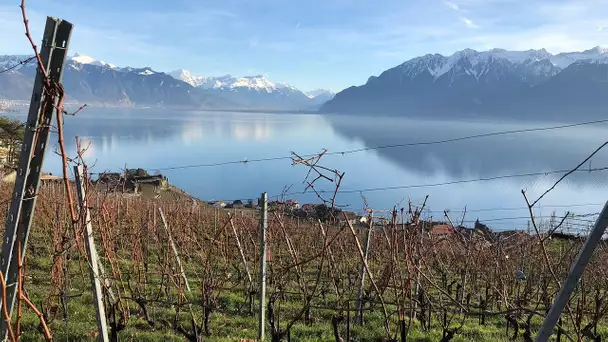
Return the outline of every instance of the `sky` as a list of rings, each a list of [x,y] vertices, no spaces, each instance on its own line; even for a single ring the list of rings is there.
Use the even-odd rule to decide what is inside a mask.
[[[229,74],[236,76],[264,74],[273,81],[287,83],[304,90],[322,88],[339,91],[350,86],[363,84],[370,77],[414,57],[430,53],[450,54],[465,48],[484,50],[495,48],[518,50],[546,48],[550,52],[580,51],[597,46],[608,46],[608,0],[290,0],[107,0],[99,1],[67,0],[27,0],[26,7],[34,38],[41,37],[46,14],[70,21],[75,25],[69,50],[120,66],[151,67],[157,71],[188,69],[195,75],[214,76]],[[0,54],[28,54],[32,51],[25,37],[18,0],[0,0]]]

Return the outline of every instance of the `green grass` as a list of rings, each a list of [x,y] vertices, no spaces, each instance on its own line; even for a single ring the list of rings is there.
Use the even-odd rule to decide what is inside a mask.
[[[121,217],[122,222],[116,226],[117,217],[110,217],[104,227],[95,221],[96,234],[116,237],[119,246],[117,262],[113,265],[121,270],[121,280],[114,279],[114,289],[121,297],[121,308],[127,314],[124,328],[119,333],[119,341],[185,341],[186,337],[172,327],[179,295],[173,281],[180,281],[176,275],[157,299],[157,290],[163,277],[163,261],[168,260],[172,272],[178,274],[172,250],[168,247],[166,233],[156,221],[158,227],[144,238],[136,239],[130,233],[141,233],[142,227],[149,223],[153,206],[143,200],[131,205],[130,216]],[[211,336],[204,336],[205,341],[229,342],[257,338],[258,316],[248,312],[249,306],[244,278],[238,279],[236,275],[243,272],[241,260],[233,241],[230,227],[222,232],[222,223],[216,225],[210,216],[195,217],[192,222],[185,222],[189,211],[172,213],[180,208],[189,210],[191,203],[185,204],[177,202],[169,205],[165,212],[172,229],[192,291],[187,297],[191,300],[196,321],[200,324],[203,317],[202,283],[206,280],[217,281],[211,295],[216,300],[210,323]],[[56,341],[96,341],[97,328],[88,272],[83,256],[72,255],[68,264],[69,272],[67,320],[59,304],[59,312],[49,326]],[[38,214],[27,253],[25,288],[30,299],[38,308],[43,308],[52,290],[50,276],[53,264],[51,234],[55,209],[48,200],[40,199]],[[305,324],[303,317],[294,324],[290,335],[292,341],[335,341],[331,320],[334,315],[347,313],[335,309],[346,305],[335,294],[327,276],[329,259],[325,258],[323,277],[313,301],[310,324]],[[486,325],[480,325],[477,317],[468,317],[452,341],[510,341],[511,328],[507,337],[504,315],[488,317]],[[350,309],[354,308],[355,284],[349,288],[346,274],[360,271],[360,259],[352,245],[352,237],[346,230],[333,247],[342,281],[341,290],[346,290]],[[144,292],[147,299],[149,315],[155,323],[152,327],[144,318],[142,310],[133,299],[136,295],[126,286],[129,279],[133,288],[137,286],[137,278],[134,242],[145,244],[149,251],[149,286]],[[351,322],[350,341],[375,342],[387,337],[384,327],[384,313],[377,302],[372,309],[366,306],[363,326]],[[284,282],[286,292],[300,291],[293,269],[280,279],[273,278],[276,272],[292,263],[281,235],[274,233],[273,257],[269,278],[276,282],[268,285],[268,297],[277,290],[277,281]],[[302,226],[291,232],[302,261],[318,253],[321,245],[318,228]],[[279,325],[282,330],[303,307],[302,296],[287,293],[275,305]],[[257,224],[253,218],[253,226],[245,226],[237,216],[236,223],[243,236],[241,243],[248,247],[246,251],[253,277],[257,283],[257,249],[254,242]],[[411,322],[407,341],[440,341],[443,333],[440,324],[440,315],[433,313],[431,330],[424,331],[418,321]],[[22,320],[22,341],[41,341],[38,316],[25,308]],[[391,337],[397,336],[396,292],[389,288],[384,292],[390,321]],[[377,244],[372,250],[369,263],[376,281],[380,281],[386,260]],[[317,259],[301,268],[310,289],[316,278],[319,263]],[[467,291],[473,294],[471,305],[473,311],[477,310],[481,294],[485,289],[470,283]],[[432,299],[433,308],[437,310],[439,297],[445,304],[449,301],[435,288],[427,284],[425,290]],[[185,305],[176,317],[183,327],[190,329],[189,309]],[[192,232],[184,228],[188,223],[195,227],[194,235],[202,236],[194,245],[183,237]],[[556,253],[568,247],[568,242],[552,242],[548,247],[549,253]],[[446,282],[459,281],[461,265],[452,265],[455,273],[446,275]],[[608,325],[604,319],[598,330],[604,338],[608,337]],[[477,284],[484,284],[488,272],[478,271]],[[542,321],[539,316],[532,320],[532,330],[536,332]],[[514,299],[518,286],[511,282],[509,298]],[[346,321],[338,325],[342,338],[346,337]],[[455,315],[449,328],[457,327],[462,316]],[[321,288],[328,290],[325,303],[318,294]],[[442,280],[439,272],[431,275],[441,287]],[[112,268],[104,257],[107,273],[112,275]],[[97,237],[99,253],[105,255],[98,235]],[[395,279],[408,270],[397,269]],[[71,227],[64,217],[63,224],[59,228]],[[455,305],[448,305],[453,313],[459,311]],[[84,284],[79,262],[83,262]],[[542,271],[538,265],[530,265],[538,272]],[[372,285],[367,281],[366,290],[371,291]],[[253,311],[258,307],[256,294]],[[342,255],[339,255],[342,245],[346,246]],[[266,330],[269,338],[271,328],[267,325]],[[488,269],[493,270],[495,266],[491,262]],[[109,208],[115,208],[115,203],[110,203]],[[490,311],[501,311],[493,306]],[[226,261],[230,266],[224,272]],[[514,271],[505,267],[505,273]],[[454,284],[451,295],[457,291]],[[327,235],[337,234],[335,229]],[[520,317],[519,322],[525,321],[525,317]],[[376,243],[384,241],[381,236]],[[127,212],[122,206],[121,213]]]

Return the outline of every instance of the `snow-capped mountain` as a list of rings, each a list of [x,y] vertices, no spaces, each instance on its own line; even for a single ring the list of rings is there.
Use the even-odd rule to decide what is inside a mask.
[[[218,96],[232,103],[238,104],[244,108],[249,109],[261,108],[274,110],[303,109],[308,110],[315,109],[316,103],[302,92],[294,87],[283,83],[273,82],[262,75],[238,77],[238,78],[228,75],[218,77],[211,77],[206,79],[197,89],[200,93]]]
[[[200,87],[204,89],[224,89],[247,88],[251,90],[266,91],[264,92],[270,93],[282,89],[298,90],[296,88],[282,83],[276,83],[267,79],[266,77],[262,75],[238,77],[234,77],[230,75],[226,75],[217,77],[210,77],[198,76],[192,75],[188,70],[179,69],[168,74],[175,78],[183,81],[195,87]]]
[[[87,56],[77,54],[67,58],[62,80],[69,101],[84,102],[91,105],[130,106],[167,106],[197,108],[208,103],[214,103],[212,99],[204,98],[195,93],[193,87],[166,74],[154,71],[150,68],[134,68],[130,67],[120,68],[112,64]],[[15,69],[11,72],[0,73],[0,98],[15,100],[25,100],[30,99],[36,71],[36,62],[32,62]],[[1,65],[11,65],[16,60],[21,60],[23,56],[0,56]]]
[[[262,75],[238,77],[238,78],[228,75],[223,76],[206,78],[199,86],[206,89],[224,89],[247,88],[251,90],[264,91],[268,93],[283,89],[297,90],[296,88],[282,83],[276,83],[267,79],[266,77]]]
[[[196,76],[185,70],[177,70],[167,74],[149,68],[121,67],[81,54],[76,54],[67,58],[66,66],[64,70],[63,83],[70,99],[91,104],[141,106],[167,106],[206,109],[224,109],[281,110],[310,110],[316,107],[316,102],[294,87],[281,83],[274,82],[261,75],[256,76],[236,77],[229,76],[213,77]],[[26,65],[21,65],[10,72],[0,73],[0,98],[24,100],[30,98],[36,66],[34,60]],[[12,67],[29,56],[0,56],[0,70]]]
[[[80,53],[75,53],[73,57],[68,57],[68,61],[70,61],[74,64],[91,65],[107,67],[114,69],[117,68],[114,64],[104,62],[103,60],[96,60],[96,59],[89,56],[78,54]]]
[[[202,76],[197,76],[193,75],[187,70],[182,69],[178,69],[173,71],[168,74],[176,79],[181,80],[195,87],[199,86],[204,83],[207,79],[206,77]]]
[[[495,49],[480,52],[470,49],[459,51],[447,57],[439,54],[429,54],[406,61],[398,67],[403,75],[412,79],[424,72],[428,72],[435,80],[451,71],[457,73],[461,72],[478,78],[491,71],[492,64],[502,64],[503,68],[517,69],[523,78],[528,74],[553,76],[574,62],[581,61],[608,63],[608,49],[597,47],[581,52],[572,52],[553,55],[545,50],[509,51],[502,49]]]
[[[229,75],[214,77],[195,76],[185,70],[177,70],[169,74],[175,78],[183,81],[195,87],[199,93],[216,96],[220,97],[229,102],[246,109],[258,108],[271,109],[316,109],[321,103],[310,98],[295,87],[282,83],[272,81],[263,75],[236,77]]]
[[[10,68],[12,71],[16,71],[22,67],[23,67],[25,63],[30,64],[34,64],[36,60],[29,60],[33,56],[23,55],[5,55],[0,57],[0,72]]]
[[[22,100],[26,100],[30,98],[33,85],[33,79],[25,79],[21,72],[28,67],[35,65],[36,61],[28,59],[32,56],[22,55],[5,55],[0,57],[0,99],[4,99],[13,100],[17,99]]]
[[[452,115],[457,114],[490,115],[499,111],[512,116],[522,115],[532,108],[536,111],[561,111],[565,108],[574,108],[580,111],[599,111],[607,100],[605,95],[594,97],[580,94],[579,89],[586,89],[589,94],[596,94],[598,88],[608,90],[608,49],[597,47],[585,51],[551,54],[545,50],[511,51],[500,49],[479,52],[471,49],[460,50],[449,56],[430,54],[412,59],[369,79],[365,85],[345,89],[321,107],[323,112],[362,113],[380,113],[388,115]],[[545,92],[549,87],[553,95],[551,99]]]
[[[311,91],[305,92],[306,95],[311,98],[314,98],[321,95],[330,96],[336,95],[332,91],[324,89],[317,89]]]
[[[202,89],[219,89],[223,88],[228,84],[230,84],[236,81],[236,78],[235,78],[230,75],[225,75],[223,76],[206,78],[204,82],[201,83],[198,87]]]
[[[332,99],[335,95],[335,93],[329,90],[323,89],[318,89],[304,93],[310,98],[319,106],[323,105],[326,102]]]

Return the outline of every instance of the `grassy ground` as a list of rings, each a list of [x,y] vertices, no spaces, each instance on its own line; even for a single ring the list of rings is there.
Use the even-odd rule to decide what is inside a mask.
[[[257,338],[257,316],[251,312],[244,268],[232,231],[228,211],[216,211],[190,199],[183,192],[158,199],[130,198],[97,193],[89,199],[98,248],[115,293],[121,299],[116,307],[105,303],[109,324],[125,325],[117,332],[119,341],[187,341],[186,333],[191,332],[190,317],[186,301],[191,303],[196,323],[202,323],[206,307],[212,309],[209,335],[203,338],[207,341],[235,341]],[[269,220],[272,259],[269,263],[268,299],[282,290],[284,294],[274,304],[277,325],[282,330],[292,319],[297,318],[290,332],[291,341],[335,341],[331,318],[346,314],[345,302],[353,309],[361,263],[349,231],[336,227],[327,227],[328,236],[335,236],[332,258],[324,254],[323,239],[317,226]],[[35,221],[26,256],[24,285],[28,298],[45,313],[55,341],[95,341],[97,330],[86,258],[73,247],[66,253],[56,253],[62,242],[69,241],[72,228],[60,184],[44,188],[39,198]],[[463,261],[461,252],[446,249],[448,254],[437,254],[434,266],[443,265],[454,272],[443,280],[438,270],[433,276],[435,286],[422,282],[434,311],[430,330],[422,329],[419,320],[405,321],[410,323],[408,341],[440,341],[443,336],[441,307],[448,310],[449,329],[461,326],[451,341],[512,341],[513,329],[507,331],[504,313],[489,316],[484,326],[474,314],[461,315],[440,291],[454,292],[441,282],[459,282]],[[511,302],[518,301],[526,283],[532,289],[529,295],[536,301],[542,293],[542,284],[550,278],[539,259],[533,259],[527,269],[529,279],[518,285],[510,276],[519,266],[519,260],[502,260],[499,268],[491,258],[497,252],[489,250],[474,257],[469,271],[467,293],[472,294],[471,313],[478,312],[484,288],[478,285],[490,282],[490,290],[505,285],[505,294]],[[259,256],[257,216],[236,214],[232,220],[251,271],[255,289]],[[384,315],[378,301],[365,306],[364,325],[350,324],[350,341],[384,341],[387,337],[384,327]],[[375,279],[381,286],[390,258],[382,232],[373,235],[369,264]],[[306,290],[314,292],[309,323],[299,314],[304,306],[296,269],[288,248],[288,240],[292,242],[302,264],[300,271]],[[602,268],[595,268],[584,280],[589,296],[582,299],[585,323],[589,320],[594,286],[602,288],[606,278]],[[31,310],[24,308],[21,327],[23,341],[41,341],[39,319]],[[192,291],[186,291],[165,230],[157,213],[158,206],[163,209]],[[398,292],[387,286],[384,297],[390,317],[391,338],[398,337]],[[405,264],[396,264],[396,270],[387,283],[403,287],[404,275],[411,269]],[[549,254],[575,249],[568,241],[550,245]],[[608,327],[603,319],[597,330],[603,338],[608,337]],[[532,332],[536,332],[543,318],[535,315],[531,322]],[[10,198],[10,187],[0,185],[0,198]],[[341,338],[347,338],[346,321],[338,325]],[[526,255],[533,257],[534,245],[527,245]],[[336,272],[339,282],[331,282],[330,272]],[[368,279],[365,288],[366,293],[374,293]],[[516,340],[524,341],[522,327]],[[333,286],[339,287],[340,297],[334,293]],[[527,318],[523,314],[518,319],[521,325]],[[544,306],[536,306],[536,311],[544,312]],[[498,312],[500,308],[493,306],[488,310]],[[523,250],[525,245],[516,245],[516,250]],[[62,259],[66,267],[56,267]],[[503,249],[515,256],[508,246]],[[266,329],[269,338],[271,328],[269,324]],[[563,258],[564,266],[571,258]],[[256,312],[257,300],[252,306]]]
[[[73,260],[70,264],[71,275],[67,319],[64,320],[61,313],[50,325],[55,341],[96,341],[95,311],[87,277],[84,284],[78,270],[77,260]],[[257,316],[247,313],[248,304],[244,290],[223,291],[218,297],[217,306],[211,320],[212,335],[204,338],[207,341],[228,342],[243,339],[255,339],[257,335]],[[48,256],[48,248],[39,244],[41,231],[37,230],[33,237],[27,264],[27,293],[34,303],[43,303],[49,290],[48,275],[51,271],[51,260]],[[142,317],[140,309],[133,303],[127,303],[129,316],[125,328],[119,332],[119,341],[186,341],[185,336],[166,326],[151,327]],[[291,341],[335,341],[331,324],[335,310],[312,309],[312,323],[308,325],[301,322],[295,324],[291,332]],[[504,318],[492,318],[484,325],[480,325],[477,318],[469,318],[452,341],[513,341],[507,336]],[[377,307],[374,311],[365,314],[365,325],[352,324],[350,335],[352,341],[379,341],[385,334],[382,322],[384,318]],[[433,315],[434,324],[430,331],[423,331],[418,321],[413,321],[408,336],[408,341],[439,341],[442,337],[442,330],[439,324],[440,316]],[[22,324],[22,341],[39,341],[41,337],[37,315],[25,309]],[[175,308],[160,304],[151,306],[153,319],[158,322],[163,319],[171,321],[175,314]],[[302,306],[296,295],[280,303],[281,314],[287,317],[294,315]],[[202,320],[202,308],[198,305],[195,309],[197,320]],[[185,265],[186,269],[195,270],[199,265],[193,261]],[[608,327],[602,326],[599,332],[604,336],[608,336]],[[188,321],[188,315],[184,312],[180,317],[185,326]],[[540,317],[532,321],[535,331],[541,322]],[[341,328],[342,337],[347,336],[344,324]],[[199,281],[193,281],[191,287],[200,287]],[[132,266],[127,263],[123,268],[128,269]],[[315,303],[322,307],[321,299]],[[518,340],[523,340],[520,333]],[[509,336],[513,334],[511,329]]]

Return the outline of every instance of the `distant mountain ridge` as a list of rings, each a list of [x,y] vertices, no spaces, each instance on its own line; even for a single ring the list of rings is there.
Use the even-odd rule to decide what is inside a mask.
[[[200,86],[202,84],[208,79],[204,77],[192,75],[189,71],[183,69],[179,69],[173,71],[168,74],[176,79],[181,80],[189,84],[194,87]]]
[[[228,75],[216,77],[208,77],[192,75],[189,71],[181,69],[171,72],[170,75],[177,79],[182,80],[197,88],[199,92],[210,95],[213,94],[230,101],[235,101],[249,108],[259,106],[276,109],[289,108],[315,110],[321,105],[332,98],[334,94],[327,90],[322,89],[315,91],[316,95],[312,96],[308,93],[305,93],[294,87],[284,83],[273,82],[262,75],[235,77]]]
[[[320,112],[415,116],[451,116],[455,115],[515,117],[546,116],[555,115],[564,117],[576,113],[596,117],[603,115],[608,107],[608,49],[597,47],[585,51],[553,54],[545,50],[511,51],[500,49],[479,52],[471,49],[461,50],[449,56],[429,54],[409,60],[376,76],[371,76],[364,85],[350,87],[340,92],[321,107]]]
[[[335,95],[335,93],[331,91],[324,89],[315,89],[317,90],[310,91],[305,93],[307,96],[322,105],[324,103],[332,99]]]
[[[187,109],[248,110],[317,110],[324,98],[311,98],[296,88],[285,84],[272,82],[263,76],[248,76],[236,78],[229,75],[218,77],[206,77],[193,75],[186,70],[181,69],[168,73],[158,72],[150,68],[121,67],[84,55],[77,54],[67,59],[63,82],[69,99],[94,105],[174,107]],[[33,61],[0,75],[0,98],[15,100],[25,100],[30,97],[35,73],[35,62]],[[0,71],[17,64],[29,56],[9,55],[0,57]]]

